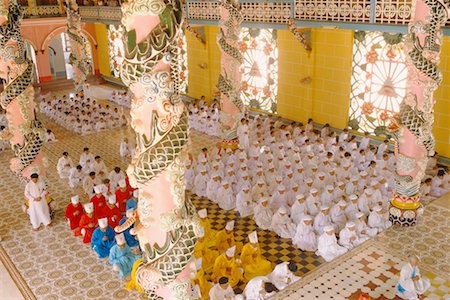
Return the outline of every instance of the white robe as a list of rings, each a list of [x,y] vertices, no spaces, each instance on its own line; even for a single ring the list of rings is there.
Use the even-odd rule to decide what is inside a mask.
[[[322,212],[320,212],[315,216],[314,221],[314,228],[315,232],[319,235],[321,235],[323,232],[324,227],[327,226],[333,225],[331,221],[330,214],[326,215]]]
[[[358,209],[367,216],[370,212],[370,201],[367,195],[364,192],[364,194],[360,196],[357,203],[358,203]]]
[[[410,263],[406,263],[401,269],[398,283],[396,287],[396,294],[403,299],[415,300],[419,300],[419,295],[421,295],[427,290],[428,290],[431,284],[428,278],[425,278],[420,275],[420,271],[418,267],[412,267]],[[414,281],[412,278],[415,276],[420,276],[420,280]]]
[[[271,295],[275,294],[273,293],[267,294],[264,289],[263,282],[268,283],[266,282],[270,282],[269,278],[265,276],[258,276],[253,278],[249,281],[245,287],[243,294],[245,295],[245,299],[252,300],[261,300],[268,299]]]
[[[216,300],[233,299],[235,295],[233,290],[230,285],[229,287],[228,285],[227,289],[222,289],[218,283],[217,283],[210,289],[209,294],[209,299],[212,300]]]
[[[278,290],[282,290],[288,286],[289,285],[299,280],[301,278],[296,276],[288,269],[288,262],[283,262],[279,264],[278,264],[271,273],[267,276],[270,280],[276,287]]]
[[[74,188],[79,185],[82,181],[85,175],[82,171],[80,172],[74,167],[75,168],[71,168],[69,175],[69,186],[72,188]]]
[[[379,233],[392,226],[392,223],[383,217],[383,215],[375,211],[373,211],[369,214],[368,221],[368,226],[370,226],[372,228],[377,229],[378,234]]]
[[[322,194],[320,198],[320,201],[322,205],[327,206],[331,206],[333,202],[334,196],[333,198],[333,193],[328,192],[328,190],[325,190]]]
[[[356,218],[355,214],[359,212],[358,205],[357,203],[349,202],[344,211],[345,211],[345,214],[348,220],[352,220],[356,219]]]
[[[255,205],[256,204],[252,201],[252,197],[250,193],[250,192],[245,193],[244,191],[241,191],[237,194],[236,199],[236,204],[237,210],[238,210],[241,217],[246,217],[252,215],[254,211]]]
[[[57,171],[61,179],[64,179],[69,178],[71,169],[73,167],[73,163],[71,158],[70,157],[66,158],[64,156],[58,159],[57,167]]]
[[[283,216],[278,213],[277,213],[273,216],[272,220],[271,227],[274,232],[278,235],[283,238],[287,238],[291,239],[295,235],[296,229],[294,224],[291,220],[287,214]]]
[[[220,208],[226,210],[231,210],[235,208],[236,208],[236,201],[233,193],[230,187],[229,187],[225,189],[222,185],[217,192],[216,196],[217,202]]]
[[[340,209],[340,206],[337,204],[331,208],[330,213],[332,223],[336,226],[337,230],[340,230],[344,228],[347,221],[347,218],[344,210]]]
[[[367,238],[362,238],[358,237],[356,230],[352,231],[351,231],[347,228],[345,228],[340,231],[339,236],[339,244],[344,247],[350,250],[354,247],[355,247],[364,242]]]
[[[269,230],[271,227],[273,213],[268,204],[266,207],[265,207],[260,204],[259,204],[255,206],[254,210],[254,214],[253,218],[255,222],[258,226],[259,227],[264,230]]]
[[[325,232],[319,237],[318,242],[318,250],[315,255],[321,256],[325,259],[324,260],[328,262],[345,253],[348,251],[347,248],[338,245],[336,237],[334,234],[330,236],[329,234]]]
[[[376,235],[378,231],[377,229],[368,227],[366,223],[357,219],[358,220],[354,220],[354,221],[356,225],[356,230],[359,236],[362,237],[372,237]]]
[[[204,197],[206,197],[206,191],[207,185],[209,178],[208,179],[208,174],[202,175],[201,173],[196,175],[194,181],[194,185],[193,192],[199,196]]]
[[[276,191],[272,196],[269,203],[272,209],[275,210],[276,210],[282,206],[288,207],[287,206],[287,195],[285,191],[282,195],[279,191]]]
[[[214,181],[215,180],[211,178],[208,182],[206,188],[205,196],[209,199],[214,202],[217,202],[217,192],[222,185],[220,180]]]
[[[87,174],[93,170],[94,155],[91,153],[87,154],[83,153],[80,156],[80,160],[79,162],[82,167],[83,167],[83,171]]]
[[[190,169],[186,169],[185,174],[185,179],[186,189],[192,191],[194,186],[195,174],[194,169],[191,167]]]
[[[305,222],[302,222],[298,224],[295,236],[293,237],[292,242],[296,246],[303,251],[316,251],[317,249],[317,238],[312,225],[307,225],[303,223]]]
[[[298,201],[294,201],[296,202],[292,205],[290,214],[292,219],[294,222],[294,223],[298,225],[302,220],[302,219],[306,214],[307,216],[307,209],[306,202],[301,203]]]
[[[118,173],[117,173],[113,170],[109,173],[110,185],[110,190],[113,194],[119,187],[119,183],[121,180],[125,180],[125,175],[122,170]]]
[[[308,210],[308,214],[312,216],[314,216],[318,214],[319,210],[317,206],[318,201],[318,197],[316,196],[309,195],[306,199],[306,203],[305,201]]]
[[[43,182],[39,182],[35,183],[31,181],[26,184],[24,195],[28,200],[29,205],[28,212],[33,229],[38,229],[41,224],[46,225],[50,225],[51,221],[48,204],[47,205],[45,187]],[[34,200],[39,197],[39,202]]]

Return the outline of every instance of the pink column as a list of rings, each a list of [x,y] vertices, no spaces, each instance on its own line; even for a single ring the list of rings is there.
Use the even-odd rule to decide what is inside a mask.
[[[138,268],[136,275],[137,281],[149,295],[149,299],[187,299],[190,293],[189,267],[196,240],[195,227],[198,222],[195,215],[195,210],[189,199],[185,199],[184,171],[185,147],[188,137],[187,113],[179,95],[180,73],[179,75],[177,40],[180,34],[180,26],[182,15],[180,0],[132,0],[122,4],[122,23],[126,28],[125,42],[129,44],[125,49],[125,57],[122,67],[121,78],[133,94],[131,105],[131,125],[135,131],[137,144],[136,153],[127,170],[131,185],[138,188],[140,192],[136,217],[126,224],[115,229],[118,233],[135,222],[135,232],[138,236],[143,253],[143,262]]]
[[[449,6],[438,0],[416,0],[413,18],[409,25],[409,31],[405,46],[407,52],[408,82],[406,95],[401,104],[399,115],[391,121],[390,130],[396,136],[396,155],[397,159],[396,182],[396,190],[389,209],[391,221],[395,224],[403,226],[411,226],[416,224],[417,216],[421,213],[420,194],[420,185],[425,173],[428,157],[434,155],[434,139],[432,132],[434,99],[432,95],[442,81],[442,75],[438,67],[442,33],[442,29],[449,17]]]
[[[0,102],[2,106],[7,112],[7,116],[9,124],[9,135],[2,137],[9,139],[16,157],[12,159],[10,164],[11,170],[24,179],[28,179],[30,174],[37,173],[45,179],[45,167],[42,153],[40,151],[44,141],[45,135],[45,128],[36,118],[34,107],[34,89],[31,82],[32,78],[32,62],[25,59],[25,50],[20,30],[21,8],[15,1],[0,3],[0,11],[7,12],[7,15],[3,14],[0,18],[0,35],[4,38],[1,42],[0,47],[0,77],[6,81],[4,89],[0,96]]]
[[[243,59],[238,47],[240,29],[240,25],[242,21],[241,9],[239,4],[239,0],[225,0],[220,2],[220,12],[221,18],[219,22],[220,31],[217,37],[217,42],[221,52],[221,73],[218,80],[217,86],[219,90],[221,98],[221,103],[222,115],[221,119],[222,131],[222,136],[224,140],[224,147],[237,147],[237,135],[236,130],[243,112],[245,108],[243,103],[240,98],[240,94],[241,76],[240,69]]]

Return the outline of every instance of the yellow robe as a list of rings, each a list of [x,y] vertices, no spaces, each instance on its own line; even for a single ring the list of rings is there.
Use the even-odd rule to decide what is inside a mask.
[[[202,258],[202,267],[206,272],[213,267],[216,259],[219,255],[218,251],[210,249],[209,248],[209,243],[204,237],[202,241],[198,240],[194,249],[194,256],[197,258]]]
[[[209,290],[211,289],[212,285],[212,284],[205,279],[203,269],[201,269],[197,271],[196,276],[192,281],[193,285],[198,285],[200,289],[200,291],[202,298],[200,299],[207,300],[209,297]]]
[[[242,243],[238,242],[235,242],[234,235],[233,231],[229,233],[224,229],[220,231],[219,231],[216,236],[216,245],[218,250],[220,254],[224,253],[226,250],[233,246],[236,246],[236,253],[240,253],[240,251],[242,248]]]
[[[137,269],[140,264],[142,260],[142,258],[141,258],[137,260],[136,260],[133,266],[131,274],[131,280],[127,283],[126,283],[125,287],[127,290],[131,290],[136,289],[139,293],[143,293],[144,291],[142,287],[136,282],[136,273]]]
[[[208,239],[208,246],[210,247],[214,247],[216,244],[216,237],[217,231],[212,229],[211,230],[210,220],[207,218],[201,219],[200,217],[200,225],[203,227],[205,234],[204,236],[207,241]]]
[[[249,242],[243,247],[242,252],[240,257],[242,265],[244,269],[244,278],[246,282],[253,278],[257,276],[264,276],[272,272],[272,266],[271,262],[263,258],[259,245],[255,250]]]
[[[222,277],[227,277],[229,281],[230,286],[234,288],[243,278],[242,273],[239,267],[234,258],[228,259],[224,253],[217,258],[215,262],[212,276],[214,280],[218,280]]]

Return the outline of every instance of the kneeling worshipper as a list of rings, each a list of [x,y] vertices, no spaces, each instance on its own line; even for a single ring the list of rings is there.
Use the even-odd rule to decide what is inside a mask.
[[[320,236],[323,232],[323,228],[326,226],[331,226],[336,227],[332,224],[329,212],[329,207],[327,206],[322,206],[319,213],[315,216],[314,221],[314,226],[315,232]]]
[[[244,290],[243,294],[245,295],[245,299],[258,300],[268,299],[270,297],[274,295],[277,290],[275,286],[271,283],[268,277],[264,276],[257,276],[250,280],[247,284]]]
[[[317,238],[313,228],[312,221],[312,216],[306,215],[302,217],[302,221],[298,224],[295,236],[293,237],[292,242],[296,246],[303,251],[317,251]]]
[[[234,234],[233,229],[234,231],[234,225],[235,221],[233,220],[228,222],[227,223],[225,227],[225,228],[218,232],[216,236],[216,246],[220,254],[221,254],[231,247],[233,246],[237,246],[238,254],[242,247],[242,243],[240,242],[235,242]],[[205,233],[206,235],[206,230]]]
[[[241,217],[246,217],[252,215],[254,212],[255,204],[252,199],[252,197],[250,191],[250,186],[248,185],[244,185],[246,186],[243,186],[241,191],[237,194],[236,201],[236,206],[239,213]]]
[[[110,253],[110,249],[114,246],[115,242],[114,238],[115,234],[114,230],[108,226],[108,218],[102,218],[98,220],[99,228],[95,229],[92,236],[91,245],[92,249],[98,254],[99,258],[103,258],[108,257]]]
[[[341,255],[347,252],[348,249],[339,245],[338,245],[333,226],[326,226],[324,229],[324,233],[319,237],[318,242],[318,251],[316,251],[316,255],[321,256],[328,262]]]
[[[218,281],[217,285],[216,283],[210,290],[209,293],[209,299],[212,300],[231,300],[235,299],[235,295],[233,290],[229,283],[229,281],[227,277],[221,277]]]
[[[261,195],[258,205],[255,206],[254,210],[254,214],[253,218],[255,222],[258,227],[264,230],[270,230],[271,228],[273,213],[271,209],[268,204],[269,202],[268,198],[265,196]]]
[[[253,231],[252,233],[248,235],[249,241],[243,248],[240,257],[242,265],[244,269],[244,278],[247,282],[254,277],[268,274],[272,271],[272,267],[271,262],[263,258],[258,242],[257,232]]]
[[[127,200],[126,205],[126,211],[131,210],[129,209],[137,210],[137,205],[139,197],[139,190],[137,189],[133,191],[132,196],[132,197]]]
[[[47,226],[51,224],[51,219],[50,215],[49,208],[46,197],[47,197],[48,193],[45,189],[45,185],[44,182],[40,181],[38,174],[34,173],[30,175],[31,180],[26,184],[24,195],[28,201],[28,210],[27,210],[33,230],[38,230],[41,225]]]
[[[196,272],[196,276],[192,279],[193,288],[196,293],[196,299],[208,300],[209,292],[212,286],[212,284],[206,280],[205,276],[205,272],[203,268],[202,267],[203,262],[202,258],[197,258],[195,261]]]
[[[210,247],[216,245],[216,237],[217,231],[212,229],[211,230],[211,226],[210,221],[207,215],[207,209],[202,209],[198,211],[198,213],[200,222],[200,226],[203,228],[204,232],[204,237]]]
[[[127,244],[123,233],[122,233],[115,236],[116,243],[110,250],[109,257],[109,261],[113,266],[113,270],[119,273],[119,277],[121,278],[131,273],[134,263],[134,262],[140,258],[140,255],[136,255],[131,252],[130,248]]]
[[[115,192],[116,201],[118,205],[118,207],[121,213],[127,212],[125,211],[128,210],[127,205],[128,200],[130,199],[132,195],[132,191],[127,187],[126,180],[120,180],[119,183],[119,188]]]
[[[82,205],[79,200],[79,196],[77,195],[73,195],[70,200],[71,202],[67,205],[65,213],[65,218],[67,219],[70,229],[73,230],[77,229],[79,226],[80,221],[83,214],[83,209]]]
[[[356,230],[356,226],[354,222],[350,221],[348,223],[347,221],[345,228],[340,231],[339,236],[339,244],[349,250],[359,245],[365,241],[367,239],[358,237]]]
[[[96,185],[94,188],[95,193],[90,200],[90,202],[94,204],[94,209],[95,213],[98,218],[103,218],[104,216],[104,208],[106,205],[106,200],[104,195],[103,194],[104,190],[102,185]]]
[[[227,277],[232,288],[236,287],[243,278],[242,269],[238,263],[235,259],[236,246],[232,246],[231,248],[227,249],[225,253],[220,255],[216,260],[213,268],[212,279],[217,280],[223,277]]]
[[[283,238],[286,238],[291,239],[294,237],[296,230],[295,226],[291,219],[289,217],[287,213],[287,209],[283,206],[281,206],[278,210],[276,214],[273,215],[271,226],[272,230],[279,236]]]
[[[371,228],[376,229],[378,233],[380,233],[386,229],[392,226],[392,224],[388,219],[383,216],[382,207],[378,205],[373,208],[371,213],[369,215],[368,220],[368,224]]]
[[[63,156],[58,159],[57,166],[57,171],[61,179],[64,179],[69,178],[71,170],[73,166],[73,162],[71,158],[69,157],[69,153],[67,152],[63,152]]]
[[[93,203],[87,203],[83,205],[85,213],[82,215],[79,224],[78,228],[74,231],[75,236],[83,236],[83,243],[91,243],[92,234],[96,228],[98,222],[97,217],[94,213],[94,208]]]
[[[291,214],[290,212],[291,217],[295,224],[300,224],[303,218],[303,217],[307,215],[307,207],[305,201],[305,196],[302,194],[297,194],[295,197],[296,201],[293,204],[291,208]]]
[[[333,224],[337,230],[341,230],[344,228],[347,221],[347,218],[345,214],[345,209],[347,205],[347,203],[343,200],[339,200],[337,204],[336,204],[332,207],[330,212],[331,218],[331,220]]]
[[[208,240],[205,237],[205,232],[204,228],[200,228],[198,234],[198,239],[194,249],[194,256],[197,258],[202,258],[202,269],[207,272],[213,267],[216,259],[219,255],[219,252],[215,250],[209,248],[210,244]]]
[[[283,262],[279,264],[278,264],[271,273],[267,276],[271,282],[275,285],[278,290],[282,290],[288,286],[289,285],[301,279],[302,278],[295,275],[294,274],[297,270],[297,265],[293,262]]]
[[[228,181],[224,180],[222,183],[222,185],[218,190],[216,196],[216,200],[220,208],[224,210],[231,210],[236,208],[236,202],[233,191],[232,190]]]
[[[139,246],[139,242],[137,238],[137,235],[132,235],[130,231],[131,231],[132,228],[134,228],[134,223],[132,226],[128,228],[124,231],[123,232],[126,241],[129,247],[134,248],[132,247],[137,247]],[[131,217],[134,211],[133,209],[128,209],[125,216],[119,221],[119,225],[121,225],[127,221],[127,219]]]
[[[365,215],[361,212],[359,212],[355,214],[356,218],[354,221],[356,225],[356,230],[359,236],[362,237],[366,236],[368,237],[372,237],[376,235],[378,231],[376,228],[371,228],[368,226],[367,225],[365,219]]]
[[[419,300],[421,295],[423,295],[431,286],[430,282],[428,278],[423,278],[420,273],[418,266],[420,262],[420,258],[414,255],[409,258],[409,262],[407,264],[403,265],[401,269],[398,283],[396,287],[396,295],[403,299],[414,300]]]
[[[116,196],[114,195],[109,195],[108,197],[108,201],[107,205],[105,205],[102,211],[102,216],[108,218],[108,225],[112,228],[114,228],[119,225],[119,223],[122,218],[121,212],[119,208],[117,207],[116,202]]]

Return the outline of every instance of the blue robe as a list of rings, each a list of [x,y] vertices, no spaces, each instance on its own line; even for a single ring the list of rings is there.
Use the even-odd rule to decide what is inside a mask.
[[[122,250],[116,243],[111,249],[109,256],[109,263],[116,264],[119,268],[119,277],[123,277],[131,273],[134,263],[134,262],[140,258],[140,255],[135,255],[131,253],[129,246],[125,244]]]
[[[130,230],[130,229],[134,227],[134,224],[133,226],[129,228],[124,231],[123,232],[124,235],[128,246],[133,247],[139,246],[139,242],[136,238],[135,236],[131,235]],[[121,225],[128,219],[125,217],[120,220],[119,225]]]
[[[92,249],[94,249],[100,258],[104,258],[109,256],[109,254],[111,247],[115,245],[115,233],[112,228],[108,226],[105,232],[104,232],[99,228],[95,229],[92,236],[91,245]],[[105,242],[103,239],[104,236],[107,236],[108,238]]]
[[[126,210],[132,209],[135,210],[137,209],[137,201],[133,198],[131,198],[127,200],[126,205]]]

